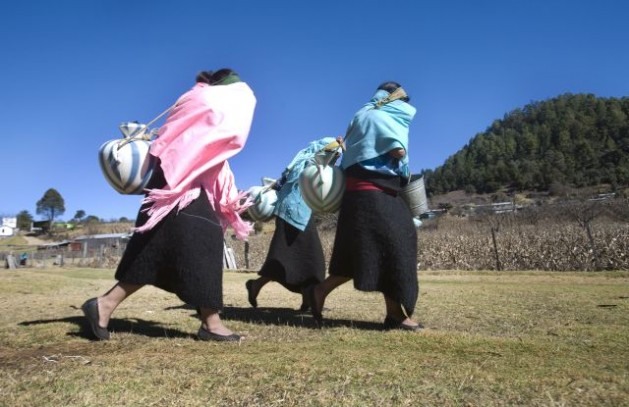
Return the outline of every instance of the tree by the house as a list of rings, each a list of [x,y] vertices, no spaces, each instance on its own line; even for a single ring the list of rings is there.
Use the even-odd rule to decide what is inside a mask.
[[[23,210],[17,214],[16,219],[17,223],[17,227],[21,230],[29,230],[33,221],[33,217],[27,210]]]
[[[94,215],[89,215],[85,218],[84,222],[88,224],[100,223],[100,218]]]
[[[37,202],[36,206],[36,210],[37,214],[42,215],[50,222],[51,230],[52,228],[52,224],[54,220],[57,216],[61,216],[65,211],[65,205],[64,200],[60,193],[53,188],[49,188],[45,193],[43,197]]]
[[[83,210],[77,210],[77,211],[74,216],[74,219],[78,222],[80,223],[82,219],[86,216],[86,212]]]

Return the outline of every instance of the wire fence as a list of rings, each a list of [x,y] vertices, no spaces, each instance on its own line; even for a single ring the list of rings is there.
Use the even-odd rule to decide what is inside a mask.
[[[68,266],[77,267],[116,268],[126,248],[126,242],[113,245],[104,244],[94,247],[90,247],[84,243],[79,250],[68,247],[56,247],[34,250],[32,246],[13,246],[8,250],[0,251],[0,259],[3,259],[3,268],[10,269],[22,267],[39,268],[47,268]],[[232,248],[225,245],[223,264],[226,269],[238,269],[236,257]]]

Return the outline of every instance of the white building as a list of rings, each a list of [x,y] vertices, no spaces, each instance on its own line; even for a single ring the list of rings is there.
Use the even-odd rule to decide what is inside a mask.
[[[15,228],[14,228],[10,226],[3,225],[1,226],[0,227],[0,237],[6,237],[13,236],[15,232]]]
[[[17,228],[17,217],[3,217],[2,220],[1,226],[7,226],[12,228],[15,229]]]

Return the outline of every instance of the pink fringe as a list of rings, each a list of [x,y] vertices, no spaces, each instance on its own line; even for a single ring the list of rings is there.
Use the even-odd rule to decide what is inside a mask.
[[[186,207],[193,201],[200,196],[200,192],[201,188],[195,188],[182,192],[158,189],[154,189],[148,190],[149,194],[143,199],[142,204],[150,204],[152,205],[143,211],[148,214],[149,218],[145,224],[134,229],[135,232],[143,233],[151,229],[162,220],[177,206],[179,211]]]
[[[199,187],[182,192],[158,189],[149,190],[149,194],[142,201],[143,204],[151,204],[151,206],[143,211],[148,214],[149,218],[145,224],[134,229],[135,232],[142,233],[151,229],[167,216],[175,207],[179,212],[200,196],[201,188]],[[217,213],[224,233],[229,225],[234,231],[236,238],[240,240],[246,240],[249,235],[253,230],[252,223],[244,220],[240,217],[240,213],[244,212],[253,202],[246,192],[240,192],[232,199],[228,199],[223,202],[214,198],[210,191],[205,190],[211,205]]]
[[[230,222],[231,227],[233,228],[237,239],[242,240],[246,240],[250,233],[253,232],[253,225],[251,222],[245,221],[239,215],[254,203],[246,192],[242,192],[237,195],[237,197],[226,205],[226,209],[228,213],[233,214],[233,218]]]

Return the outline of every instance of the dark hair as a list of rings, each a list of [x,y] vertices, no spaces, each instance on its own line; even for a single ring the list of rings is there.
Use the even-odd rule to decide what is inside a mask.
[[[378,86],[377,90],[382,90],[386,91],[391,94],[392,93],[396,90],[402,86],[398,83],[393,81],[387,81]],[[406,102],[410,102],[410,97],[408,96],[401,99],[402,100]]]
[[[216,71],[214,72],[212,76],[212,84],[222,81],[225,78],[232,75],[238,76],[238,74],[233,70],[229,68],[223,68]]]
[[[196,83],[200,82],[208,84],[213,84],[220,81],[225,78],[231,75],[239,75],[235,71],[229,68],[223,68],[216,71],[202,71],[197,74],[196,79]]]
[[[196,78],[196,82],[198,83],[200,82],[204,83],[209,84],[213,81],[212,80],[213,71],[202,71],[197,74]]]

